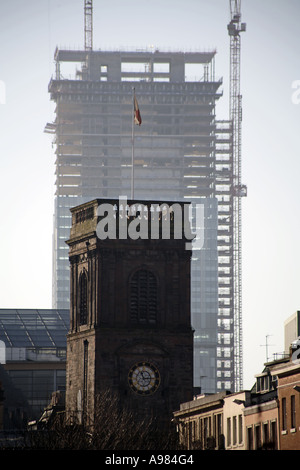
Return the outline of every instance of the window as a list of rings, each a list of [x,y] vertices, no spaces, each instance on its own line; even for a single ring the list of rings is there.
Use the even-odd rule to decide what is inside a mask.
[[[270,377],[266,375],[267,376],[262,376],[257,378],[257,392],[261,392],[269,390],[270,386]]]
[[[217,444],[218,448],[221,448],[223,446],[224,446],[222,427],[222,414],[218,414],[217,417],[216,430],[216,434]]]
[[[287,429],[287,421],[286,404],[286,398],[282,398],[282,431],[286,431]]]
[[[270,423],[266,422],[265,423],[264,422],[262,426],[263,434],[263,444],[265,445],[269,444],[269,424]]]
[[[227,418],[227,447],[230,447],[231,445],[231,418]]]
[[[273,421],[271,421],[270,430],[270,443],[272,443],[273,447],[273,449],[277,449],[277,421],[275,420]]]
[[[251,426],[247,428],[247,444],[248,450],[253,450],[253,431]]]
[[[84,354],[83,363],[84,361],[83,368],[83,404],[84,410],[86,413],[87,398],[88,378],[88,342],[86,339],[84,342]]]
[[[210,433],[209,426],[209,422],[208,417],[205,417],[203,421],[203,440],[204,448],[206,448],[207,444],[207,438],[209,437]]]
[[[295,395],[292,395],[291,398],[291,428],[294,429],[296,428],[296,416],[295,399]]]
[[[255,426],[255,446],[256,450],[260,449],[261,447],[261,428],[260,424],[259,424]]]
[[[243,416],[241,415],[239,415],[239,444],[242,444],[243,440]]]
[[[145,269],[141,269],[132,276],[130,283],[130,319],[132,323],[149,324],[155,324],[157,320],[157,280],[154,274],[150,271]]]
[[[87,297],[88,285],[86,272],[84,272],[80,275],[79,284],[79,321],[80,325],[84,325],[87,324],[87,304],[88,306]]]
[[[233,445],[236,445],[237,443],[237,417],[235,416],[233,416]]]

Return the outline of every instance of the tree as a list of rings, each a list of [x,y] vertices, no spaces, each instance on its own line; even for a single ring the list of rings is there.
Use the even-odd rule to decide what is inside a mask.
[[[152,418],[139,419],[134,412],[121,406],[117,396],[107,391],[96,397],[95,416],[88,420],[83,415],[82,424],[78,424],[78,414],[67,414],[71,417],[67,421],[65,412],[58,413],[47,426],[40,430],[28,432],[26,441],[28,447],[38,449],[49,449],[54,450],[59,449],[80,450],[178,450],[177,433],[171,422],[163,427],[156,419]]]

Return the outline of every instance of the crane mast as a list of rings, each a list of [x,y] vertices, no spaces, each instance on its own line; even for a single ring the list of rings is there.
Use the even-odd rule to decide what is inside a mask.
[[[241,390],[243,386],[243,359],[242,336],[242,293],[241,238],[241,198],[247,195],[247,187],[241,183],[241,132],[242,110],[242,97],[240,91],[240,73],[241,51],[241,44],[240,33],[246,31],[246,24],[241,22],[241,0],[230,0],[230,14],[231,20],[227,27],[230,40],[230,118],[232,122],[233,134],[233,185],[232,189],[233,193],[233,307],[234,329],[234,385],[235,391]]]
[[[233,368],[234,372],[234,388],[236,392],[243,389],[243,356],[242,333],[242,274],[241,251],[241,198],[247,195],[247,187],[241,183],[241,133],[242,111],[242,98],[240,90],[240,73],[241,51],[241,42],[240,33],[246,31],[246,24],[241,22],[241,0],[229,0],[230,12],[230,21],[227,27],[230,40],[230,93],[229,97],[230,115],[230,119],[232,123],[233,137],[232,151],[233,155],[233,183],[232,187],[233,205],[233,225],[232,229],[233,243],[233,300],[234,342]],[[93,0],[84,0],[84,47],[86,51],[93,51]]]
[[[84,40],[84,46],[85,50],[91,51],[93,48],[93,4],[92,0],[85,0],[84,5],[84,35],[85,33]]]

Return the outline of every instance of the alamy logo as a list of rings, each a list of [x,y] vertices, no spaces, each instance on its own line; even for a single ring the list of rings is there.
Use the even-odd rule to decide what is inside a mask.
[[[6,362],[6,347],[4,341],[0,340],[0,364],[5,364]]]
[[[292,102],[292,103],[298,105],[300,102],[300,80],[296,80],[292,82],[292,87],[295,91],[292,94],[292,98],[291,96]]]
[[[204,205],[188,203],[181,204],[177,203],[168,204],[163,202],[159,203],[153,203],[149,206],[142,203],[135,203],[128,205],[126,196],[119,196],[119,206],[108,203],[100,204],[97,209],[97,215],[100,219],[97,225],[96,232],[99,239],[125,239],[129,238],[133,240],[144,239],[186,239],[186,249],[202,249],[204,242]]]
[[[292,354],[292,355],[291,359],[294,364],[300,364],[300,339],[296,339],[298,340],[293,344],[295,345],[297,349],[296,348]]]

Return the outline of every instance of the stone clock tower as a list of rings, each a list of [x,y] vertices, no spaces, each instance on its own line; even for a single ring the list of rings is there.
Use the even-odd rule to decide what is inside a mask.
[[[128,201],[126,205],[117,200],[92,200],[72,209],[72,224],[69,245],[71,292],[70,325],[67,342],[66,410],[80,417],[94,418],[96,397],[109,390],[118,395],[121,402],[142,416],[149,415],[169,419],[181,403],[192,399],[193,385],[193,333],[190,317],[190,262],[191,252],[184,233],[184,204],[176,203],[177,211],[163,211],[173,203],[166,203],[164,210],[156,209],[160,203]],[[170,237],[166,237],[165,227],[169,228]],[[163,228],[164,219],[169,223]]]

